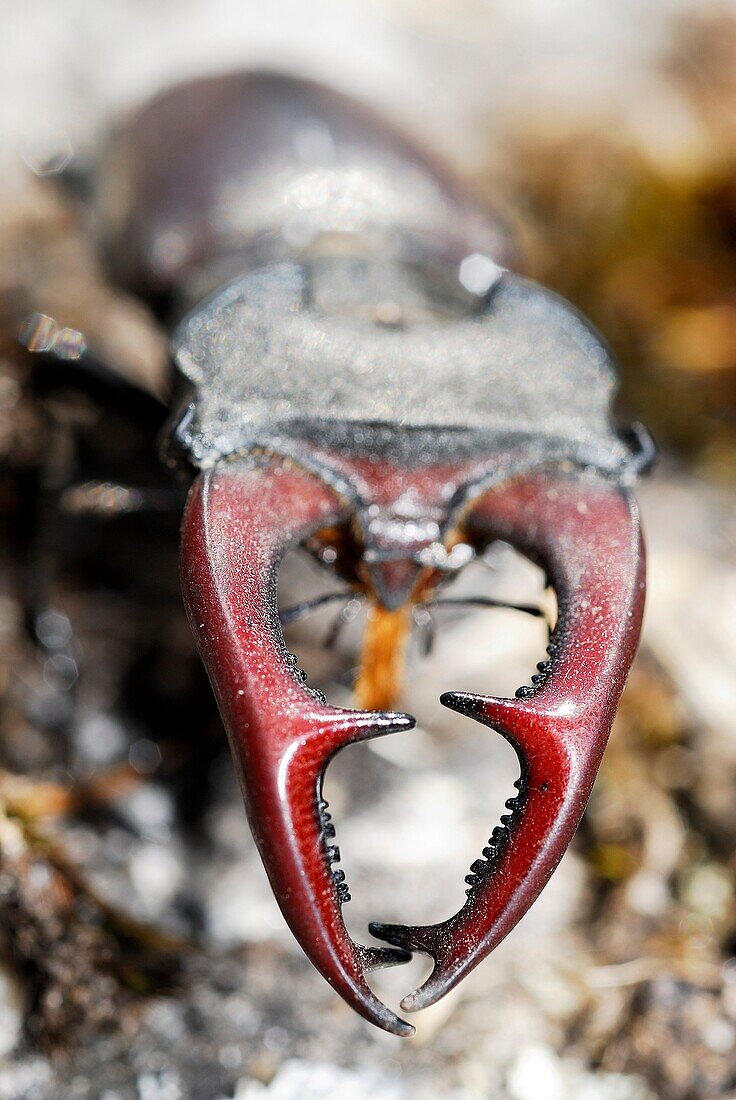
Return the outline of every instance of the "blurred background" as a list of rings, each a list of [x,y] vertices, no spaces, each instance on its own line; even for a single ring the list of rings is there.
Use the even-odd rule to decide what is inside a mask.
[[[711,1100],[736,1093],[736,4],[677,0],[466,0],[428,5],[412,0],[176,0],[67,0],[2,1],[5,50],[0,75],[0,1001],[0,1100],[272,1100],[339,1096],[344,1100]],[[364,100],[448,160],[478,195],[504,210],[524,241],[530,273],[569,298],[605,333],[622,363],[621,411],[649,425],[661,449],[657,470],[639,490],[649,550],[649,593],[643,640],[591,803],[575,842],[541,899],[506,942],[449,997],[418,1017],[412,1041],[385,1036],[353,1015],[304,960],[280,918],[248,831],[216,709],[180,606],[177,575],[178,489],[136,464],[155,417],[145,400],[134,411],[140,435],[132,439],[110,390],[71,400],[37,363],[38,313],[49,319],[63,361],[88,351],[104,369],[162,394],[167,374],[165,337],[153,313],[113,285],[96,250],[86,184],[113,120],[175,79],[245,67],[268,67],[319,79]],[[420,719],[415,732],[346,751],[331,768],[326,784],[354,900],[345,912],[352,932],[363,937],[368,918],[424,922],[448,916],[463,900],[463,875],[495,822],[517,772],[514,754],[501,739],[438,706],[445,688],[510,693],[545,649],[537,622],[484,611],[444,617],[430,657],[413,642],[403,706]],[[334,617],[325,611],[294,628],[288,641],[333,702],[348,703],[361,626],[357,617],[327,650]],[[521,599],[540,594],[540,574],[510,549],[498,548],[462,576],[464,590]],[[74,433],[109,450],[109,482],[64,495]],[[331,587],[297,556],[284,566],[282,599]],[[420,961],[375,978],[377,991],[393,1005],[427,972]]]

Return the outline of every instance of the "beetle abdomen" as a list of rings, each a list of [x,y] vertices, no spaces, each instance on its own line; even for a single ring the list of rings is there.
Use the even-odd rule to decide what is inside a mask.
[[[556,296],[507,272],[512,247],[500,221],[469,198],[442,166],[362,106],[317,84],[271,73],[235,73],[180,85],[158,96],[118,131],[97,179],[109,258],[120,279],[147,296],[166,299],[170,321],[181,319],[172,337],[172,356],[190,386],[175,434],[178,446],[196,465],[209,466],[223,457],[265,447],[293,453],[295,444],[354,450],[354,425],[376,428],[393,455],[409,434],[415,461],[426,461],[422,432],[443,432],[449,451],[524,452],[526,465],[564,459],[588,466],[620,470],[631,461],[630,445],[617,436],[609,416],[617,374],[608,349],[589,325]]]
[[[147,295],[182,295],[187,303],[255,263],[297,258],[325,250],[380,257],[457,263],[468,253],[483,251],[502,264],[508,262],[509,244],[504,229],[464,193],[446,170],[362,106],[317,84],[270,73],[236,73],[182,84],[159,95],[118,130],[98,177],[99,204],[110,261],[122,281]]]

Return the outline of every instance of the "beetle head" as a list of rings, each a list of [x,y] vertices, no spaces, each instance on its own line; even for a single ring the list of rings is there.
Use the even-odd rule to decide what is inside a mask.
[[[403,1007],[420,1008],[439,998],[506,935],[535,899],[568,845],[589,794],[638,635],[643,593],[642,554],[636,509],[626,487],[646,458],[645,435],[615,431],[610,413],[617,375],[607,347],[579,314],[551,292],[486,264],[490,284],[482,294],[437,283],[437,274],[402,263],[379,269],[368,259],[327,258],[253,269],[183,321],[174,339],[177,364],[193,386],[175,430],[179,443],[204,470],[192,492],[184,528],[183,582],[192,623],[212,678],[240,770],[250,821],[277,898],[295,935],[320,970],[358,1011],[387,1029],[405,1034],[407,1026],[375,999],[364,980],[367,968],[403,961],[411,950],[426,951],[436,961],[433,976]],[[340,912],[348,893],[331,839],[334,829],[321,794],[322,775],[331,755],[348,742],[408,728],[412,719],[393,712],[341,711],[310,691],[284,648],[275,597],[278,560],[290,545],[323,542],[325,529],[336,547],[334,567],[389,610],[425,595],[457,566],[457,546],[479,551],[496,537],[507,540],[544,566],[557,595],[559,614],[547,661],[514,701],[446,692],[442,702],[501,732],[516,748],[522,765],[519,792],[468,876],[468,902],[456,916],[434,927],[371,926],[392,949],[363,948],[348,937]]]

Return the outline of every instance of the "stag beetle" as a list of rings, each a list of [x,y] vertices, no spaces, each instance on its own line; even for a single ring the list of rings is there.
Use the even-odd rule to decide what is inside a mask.
[[[168,316],[179,399],[164,434],[164,460],[192,480],[181,529],[181,580],[187,612],[229,736],[254,837],[283,915],[307,956],[338,993],[367,1020],[400,1036],[414,1030],[379,1001],[366,983],[367,970],[407,961],[415,950],[431,955],[435,967],[427,981],[401,1003],[409,1012],[432,1004],[452,988],[506,936],[536,899],[568,847],[586,805],[638,640],[644,599],[644,558],[638,511],[629,486],[651,460],[651,441],[642,427],[616,428],[610,409],[618,378],[610,350],[589,323],[563,299],[519,274],[513,236],[500,220],[469,198],[441,166],[367,110],[323,86],[270,73],[239,73],[185,83],[160,95],[116,130],[96,174],[96,207],[106,257],[118,280]],[[370,925],[386,948],[354,943],[343,922],[342,905],[350,898],[321,781],[330,758],[349,743],[410,729],[414,719],[391,709],[391,691],[362,693],[372,709],[338,709],[311,687],[284,643],[276,586],[280,559],[300,544],[367,600],[383,627],[435,597],[470,557],[500,538],[542,566],[557,596],[558,612],[546,659],[513,700],[446,690],[441,703],[497,731],[512,744],[521,762],[516,794],[466,878],[468,899],[457,914],[433,926]]]

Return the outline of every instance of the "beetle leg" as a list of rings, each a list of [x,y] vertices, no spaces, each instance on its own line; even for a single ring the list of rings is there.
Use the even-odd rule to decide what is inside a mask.
[[[470,504],[463,518],[464,537],[479,544],[502,538],[545,566],[558,598],[558,620],[549,645],[549,656],[530,687],[520,688],[514,700],[450,691],[441,697],[444,704],[498,731],[514,746],[522,764],[517,796],[506,804],[509,811],[495,830],[482,857],[472,865],[465,906],[449,920],[434,926],[371,925],[371,932],[395,946],[425,952],[434,959],[434,970],[423,986],[401,1002],[405,1011],[428,1007],[452,988],[510,932],[542,890],[570,843],[589,796],[638,639],[644,596],[643,548],[636,505],[628,492],[598,477],[555,478],[528,476],[486,493]]]
[[[345,509],[336,494],[317,478],[283,461],[242,459],[200,474],[191,489],[182,528],[182,583],[188,614],[204,661],[214,687],[239,774],[250,824],[279,906],[300,945],[315,966],[352,1007],[376,1025],[402,1036],[414,1032],[375,997],[365,981],[366,970],[409,960],[406,950],[364,947],[350,940],[340,910],[348,895],[343,872],[332,869],[340,854],[331,841],[335,831],[321,795],[322,777],[331,756],[348,743],[410,728],[414,720],[404,714],[345,710],[327,704],[323,696],[305,685],[306,678],[286,649],[279,621],[276,594],[278,564],[285,551],[318,529],[345,517]]]

